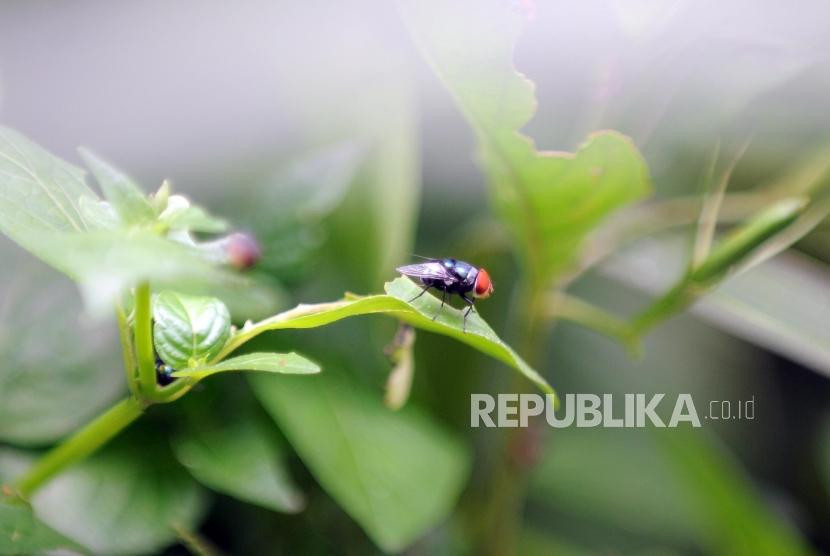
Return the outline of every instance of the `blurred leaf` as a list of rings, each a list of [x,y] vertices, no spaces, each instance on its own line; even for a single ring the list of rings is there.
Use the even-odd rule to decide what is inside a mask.
[[[179,291],[197,294],[211,293],[223,297],[227,293],[239,295],[243,287],[250,286],[244,278],[207,262],[196,249],[142,230],[113,230],[65,234],[43,233],[30,235],[30,240],[36,245],[38,254],[53,266],[79,283],[87,308],[92,315],[98,316],[110,310],[113,301],[128,288],[148,279],[155,290],[170,288]],[[258,295],[256,288],[250,294]]]
[[[419,143],[416,113],[415,85],[409,79],[406,63],[400,62],[393,72],[381,78],[372,77],[375,86],[373,93],[356,112],[349,127],[360,131],[366,150],[362,165],[343,203],[329,223],[331,238],[329,249],[343,280],[352,288],[370,288],[388,275],[389,270],[408,257],[412,248],[417,215],[420,208]]]
[[[666,456],[674,466],[680,480],[685,483],[688,498],[706,522],[709,535],[707,552],[722,554],[750,554],[754,555],[809,554],[806,544],[793,527],[767,508],[762,498],[738,464],[724,450],[720,449],[699,429],[681,428],[672,429],[654,429]]]
[[[286,449],[257,417],[244,411],[230,420],[218,419],[208,412],[199,413],[198,419],[190,419],[185,430],[174,438],[173,446],[176,457],[198,481],[213,489],[244,501],[277,511],[292,513],[300,511],[305,504],[304,497],[292,480],[284,463]]]
[[[546,443],[545,452],[532,476],[529,495],[534,502],[555,508],[567,515],[585,520],[595,528],[621,529],[645,536],[651,540],[686,544],[701,538],[705,531],[703,518],[687,502],[686,493],[674,476],[670,465],[661,457],[653,438],[647,431],[640,429],[556,429],[554,441]],[[594,546],[597,552],[606,547]]]
[[[264,247],[262,266],[282,273],[293,275],[302,273],[302,266],[321,245],[325,237],[323,222],[341,203],[366,154],[364,149],[356,141],[339,141],[310,151],[289,161],[265,179],[258,182],[246,190],[244,195],[237,195],[227,201],[233,209],[228,212],[245,215],[245,225],[253,228]],[[251,197],[257,197],[257,203],[248,202]]]
[[[593,133],[575,154],[538,151],[530,139],[518,133],[535,113],[536,103],[532,83],[514,69],[512,57],[522,26],[521,12],[512,3],[499,0],[470,0],[453,3],[417,0],[399,0],[405,19],[425,55],[477,135],[481,159],[489,178],[493,204],[520,241],[520,254],[527,271],[537,284],[542,285],[573,265],[586,235],[605,217],[619,207],[642,198],[650,192],[650,182],[645,162],[631,141],[616,132]]]
[[[133,180],[121,171],[99,157],[89,149],[80,148],[79,153],[87,166],[95,177],[106,198],[118,214],[122,223],[126,225],[139,225],[149,223],[155,220],[156,214],[146,195]]]
[[[597,556],[597,551],[586,547],[576,546],[563,541],[563,540],[531,528],[524,528],[521,533],[519,554],[523,556],[546,556],[554,554],[558,556]]]
[[[713,247],[706,258],[695,267],[690,267],[670,289],[651,303],[648,307],[633,319],[631,326],[633,335],[641,336],[660,322],[685,309],[709,289],[715,286],[732,272],[736,272],[746,264],[752,254],[772,242],[781,251],[789,245],[776,240],[779,234],[796,221],[806,206],[808,201],[802,197],[782,200],[765,209],[731,232]]]
[[[418,328],[442,334],[456,339],[511,366],[547,393],[553,393],[551,386],[504,342],[496,334],[477,313],[471,313],[467,320],[466,333],[463,328],[463,311],[447,306],[442,309],[440,300],[430,294],[426,294],[410,302],[423,289],[406,278],[401,277],[385,285],[387,295],[353,296],[341,301],[309,305],[302,305],[254,324],[248,324],[229,340],[219,356],[228,354],[258,334],[270,330],[319,327],[352,316],[380,313],[385,313]]]
[[[185,230],[208,233],[217,233],[225,231],[228,226],[226,222],[209,214],[200,207],[191,205],[185,197],[178,195],[173,195],[168,197],[166,207],[159,216],[159,221],[172,229]]]
[[[175,377],[191,377],[201,379],[217,373],[231,371],[257,371],[286,374],[315,374],[320,372],[320,366],[293,352],[285,354],[279,353],[261,352],[263,353],[252,353],[226,359],[218,363],[200,366],[193,369],[177,371],[171,375]]]
[[[194,529],[206,509],[206,498],[203,491],[174,459],[162,438],[154,433],[127,433],[99,452],[62,473],[35,494],[32,503],[37,515],[49,526],[86,546],[95,554],[144,554],[155,553],[175,540],[174,524]],[[19,474],[33,459],[19,452],[0,451],[0,475]]]
[[[827,294],[827,284],[830,280],[830,275],[825,267],[810,259],[788,252],[740,274],[731,276],[715,289],[692,306],[691,311],[735,335],[791,358],[826,375],[830,375],[830,329],[827,325],[827,316],[830,312],[830,298]],[[672,237],[662,240],[650,240],[641,242],[611,259],[600,268],[602,272],[632,287],[650,292],[659,292],[666,289],[686,265],[683,237]],[[794,286],[782,288],[782,284]]]
[[[207,261],[198,250],[142,230],[113,229],[112,207],[99,203],[96,194],[85,184],[83,171],[53,156],[15,131],[0,126],[0,230],[22,246],[79,283],[90,314],[99,316],[110,310],[113,302],[123,291],[141,281],[150,280],[156,289],[168,286],[191,293],[211,293],[235,298],[235,304],[247,309],[251,307],[241,295],[242,287],[263,308],[275,305],[273,298],[261,289],[250,290],[245,280]],[[95,169],[122,217],[141,219],[148,209],[154,214],[154,209],[133,184],[119,172],[87,153],[90,163]]]
[[[0,237],[0,258],[6,263],[0,267],[0,392],[0,440],[21,445],[40,445],[57,440],[92,418],[119,395],[125,387],[117,336],[111,322],[92,322],[79,316],[83,308],[71,282]]]
[[[402,550],[427,532],[449,514],[466,480],[470,462],[468,453],[460,443],[427,418],[409,409],[394,413],[386,409],[376,397],[328,373],[312,377],[271,377],[259,374],[248,377],[255,392],[321,485],[364,529],[383,550],[393,552]]]
[[[0,127],[0,203],[0,230],[26,249],[32,249],[27,237],[32,232],[54,231],[59,232],[81,231],[87,229],[88,225],[80,209],[79,202],[81,198],[96,200],[98,196],[85,184],[83,170],[60,160],[12,129]]]
[[[35,517],[30,506],[24,502],[20,500],[0,496],[0,554],[7,555],[39,554],[52,551],[63,550],[72,553],[88,553],[82,547],[41,522]]]
[[[155,349],[164,362],[176,369],[184,369],[193,362],[197,364],[212,359],[222,348],[230,335],[230,316],[226,306],[217,298],[189,296],[165,290],[155,297],[153,305],[153,336]]]
[[[111,230],[120,227],[120,219],[110,203],[85,197],[81,197],[79,201],[80,213],[91,229],[96,229]]]
[[[691,273],[692,280],[701,284],[721,278],[727,271],[741,261],[752,251],[760,246],[777,233],[781,231],[794,222],[798,216],[802,213],[808,202],[805,198],[789,198],[775,203],[736,229],[716,245],[709,254]]]

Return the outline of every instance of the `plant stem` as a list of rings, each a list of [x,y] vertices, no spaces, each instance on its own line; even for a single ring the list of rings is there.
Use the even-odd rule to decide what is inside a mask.
[[[135,346],[138,365],[139,387],[142,395],[150,399],[154,399],[156,392],[156,376],[152,334],[152,318],[150,289],[149,284],[145,282],[135,288],[135,321],[134,325],[135,335]]]
[[[40,487],[69,465],[79,462],[91,454],[115,436],[142,414],[145,406],[135,398],[131,396],[118,403],[57,446],[50,451],[42,458],[17,481],[16,486],[22,496],[29,498]]]
[[[481,529],[477,534],[480,541],[477,553],[500,556],[517,554],[521,532],[522,516],[529,472],[535,463],[533,456],[525,457],[519,453],[536,454],[540,448],[541,437],[531,428],[512,428],[507,431],[501,444],[499,457],[490,475],[486,500],[481,508]],[[541,343],[546,323],[542,298],[542,288],[535,282],[530,280],[521,287],[519,294],[518,335],[520,339],[519,353],[535,368],[539,362]],[[527,393],[527,382],[514,376],[508,391],[512,393]]]
[[[630,324],[621,318],[577,297],[572,296],[563,292],[557,292],[550,295],[547,305],[547,318],[567,320],[595,330],[615,339],[624,345],[633,352],[638,352],[638,338],[632,333]]]
[[[132,339],[126,315],[121,304],[117,302],[116,307],[116,314],[119,331],[119,336],[122,347],[123,360],[127,383],[131,393],[137,394],[138,390],[138,385],[136,379],[136,362]]]

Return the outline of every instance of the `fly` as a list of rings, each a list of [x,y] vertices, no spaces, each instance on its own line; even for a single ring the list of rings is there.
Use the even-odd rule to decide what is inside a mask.
[[[489,297],[494,291],[492,282],[488,273],[485,269],[473,266],[469,263],[452,258],[442,259],[429,259],[425,262],[398,267],[396,270],[407,277],[418,279],[423,287],[422,291],[408,302],[411,302],[420,297],[430,289],[434,288],[442,292],[441,308],[431,320],[435,320],[446,302],[447,294],[458,294],[468,306],[464,314],[463,329],[466,333],[466,321],[470,312],[474,310],[475,299],[483,299]]]

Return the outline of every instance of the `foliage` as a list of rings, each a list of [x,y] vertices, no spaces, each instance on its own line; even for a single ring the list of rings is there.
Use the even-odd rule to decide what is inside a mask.
[[[0,439],[17,447],[0,453],[0,554],[64,550],[99,553],[145,553],[160,550],[200,526],[215,491],[268,513],[298,514],[320,502],[318,486],[385,552],[402,552],[437,531],[469,539],[439,541],[502,554],[515,550],[525,484],[531,484],[533,501],[634,531],[643,515],[669,545],[732,553],[797,553],[804,550],[800,537],[767,508],[742,471],[703,436],[639,438],[643,452],[628,458],[613,440],[563,436],[535,473],[519,459],[542,448],[522,431],[475,452],[434,406],[448,383],[465,394],[486,384],[487,365],[452,365],[481,354],[513,369],[517,387],[555,393],[540,368],[547,323],[567,319],[636,347],[647,332],[737,275],[791,246],[818,225],[830,210],[815,179],[799,172],[798,187],[778,188],[750,210],[724,217],[733,202],[725,192],[737,158],[701,202],[685,203],[682,222],[697,225],[692,256],[678,265],[674,283],[631,318],[611,313],[569,291],[576,280],[627,242],[670,228],[659,201],[631,207],[652,193],[650,171],[633,141],[617,131],[593,132],[574,153],[541,151],[522,131],[537,110],[533,84],[514,68],[512,56],[523,25],[522,7],[498,0],[444,2],[399,0],[400,12],[418,46],[473,131],[495,218],[485,222],[510,235],[504,245],[515,257],[518,277],[511,320],[522,349],[512,349],[480,315],[447,306],[404,277],[386,282],[383,293],[344,297],[278,311],[288,285],[300,299],[338,297],[346,286],[375,290],[411,247],[419,197],[413,102],[404,83],[383,88],[382,103],[361,115],[357,137],[327,142],[270,173],[246,196],[229,193],[232,214],[247,217],[267,248],[259,271],[241,273],[260,253],[253,239],[229,233],[232,224],[174,192],[166,181],[150,196],[133,179],[86,148],[79,153],[100,187],[101,196],[87,184],[84,170],[54,156],[12,129],[0,128],[0,230],[20,246],[79,285],[91,330],[105,330],[104,315],[116,314],[127,385],[112,379],[114,333],[90,343],[74,324],[82,307],[65,301],[67,283],[27,279],[43,272],[35,265],[7,295],[24,322],[8,322],[0,311]],[[415,376],[414,328],[436,334],[420,336],[417,343],[459,341],[474,350],[436,349],[443,377],[427,369]],[[390,322],[401,331],[387,352],[392,364],[385,406],[379,393],[385,363],[377,339],[387,338]],[[664,487],[648,504],[631,507],[628,503],[654,480]],[[387,322],[342,324],[348,317],[384,315]],[[530,534],[539,551],[568,544]],[[618,479],[622,473],[636,477],[640,468],[652,471],[631,485]],[[41,456],[28,449],[62,441]],[[723,219],[735,225],[727,234],[718,234]],[[256,322],[245,320],[255,313],[273,315]],[[421,395],[416,403],[406,403],[412,388]],[[245,382],[234,374],[253,370]],[[335,331],[303,332],[332,325]],[[81,426],[109,403],[110,409]]]

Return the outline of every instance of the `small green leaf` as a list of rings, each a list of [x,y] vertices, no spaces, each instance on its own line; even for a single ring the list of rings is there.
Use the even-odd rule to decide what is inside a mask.
[[[547,393],[554,393],[552,387],[511,348],[503,342],[482,318],[476,312],[468,316],[465,332],[463,324],[463,311],[447,306],[441,309],[441,301],[432,295],[426,294],[410,302],[417,295],[421,292],[421,288],[408,279],[401,277],[385,285],[387,295],[355,296],[341,301],[311,305],[302,305],[259,322],[245,327],[229,340],[219,356],[225,356],[258,334],[270,330],[319,327],[352,316],[380,313],[387,314],[419,328],[452,337],[511,366]]]
[[[0,496],[0,555],[39,554],[52,551],[67,550],[73,553],[88,553],[88,551],[40,521],[34,515],[30,506],[21,500],[13,498]]]
[[[217,373],[231,371],[257,371],[287,374],[315,374],[320,372],[320,366],[293,352],[285,354],[263,352],[265,353],[252,353],[230,358],[215,364],[199,366],[191,370],[179,370],[171,375],[179,378],[190,377],[201,379]]]
[[[233,420],[212,418],[208,415],[200,415],[198,420],[192,419],[183,433],[176,436],[173,442],[173,448],[177,458],[198,481],[215,490],[245,501],[280,512],[294,513],[300,511],[305,505],[304,497],[292,480],[283,460],[287,449],[277,436],[270,433],[258,417],[245,413],[234,416]]]
[[[189,296],[165,290],[155,297],[153,309],[154,325],[153,333],[155,349],[165,362],[177,369],[183,369],[193,362],[211,360],[222,349],[230,334],[230,316],[226,306],[217,298]]]
[[[226,230],[228,226],[226,222],[209,214],[200,207],[191,205],[185,197],[178,195],[171,195],[167,201],[166,207],[159,217],[159,221],[165,224],[168,228],[176,230],[185,230],[209,233],[218,233]]]
[[[397,412],[388,411],[376,396],[338,377],[336,373],[327,373],[311,377],[274,377],[261,374],[250,375],[249,380],[258,398],[275,420],[319,483],[363,528],[384,551],[397,552],[407,547],[449,514],[467,478],[470,465],[470,454],[460,442],[431,420],[410,407]]]
[[[79,153],[97,180],[106,198],[114,208],[124,225],[140,225],[153,221],[155,217],[155,212],[149,200],[138,186],[128,176],[99,157],[89,149],[81,148]]]

